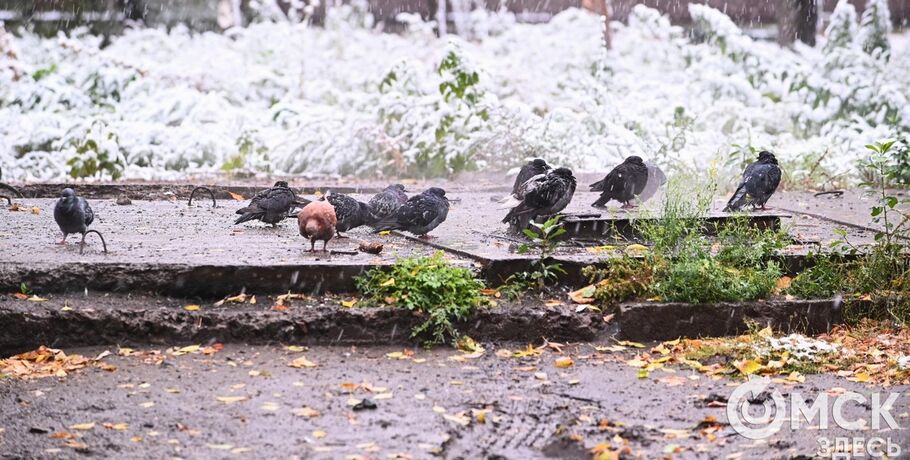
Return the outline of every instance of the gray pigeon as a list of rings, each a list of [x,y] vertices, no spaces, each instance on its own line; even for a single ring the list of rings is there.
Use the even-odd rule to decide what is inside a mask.
[[[88,230],[88,226],[94,221],[94,213],[87,201],[83,198],[77,196],[73,189],[67,188],[61,192],[60,198],[57,202],[54,209],[54,218],[63,234],[63,238],[58,244],[65,244],[66,239],[69,234],[82,234],[82,239],[80,245],[80,253],[84,250],[85,235],[90,232],[98,234],[104,244],[104,252],[107,252],[103,237],[100,233],[95,230]]]
[[[503,198],[498,201],[500,209],[508,209],[513,208],[522,202],[524,192],[529,181],[539,176],[545,175],[552,168],[544,160],[539,158],[531,161],[522,166],[515,179],[511,194]]]
[[[259,220],[273,226],[288,217],[288,213],[294,208],[297,203],[297,196],[288,186],[287,182],[283,181],[277,181],[273,187],[258,193],[252,198],[248,206],[237,210],[236,213],[242,216],[235,220],[234,225],[253,220]]]
[[[341,232],[345,232],[357,227],[368,224],[372,222],[372,213],[369,205],[343,194],[329,192],[325,195],[325,199],[334,207],[337,219],[336,230],[340,237]]]
[[[590,185],[591,191],[601,191],[601,195],[591,206],[596,207],[604,207],[610,200],[616,200],[623,203],[622,209],[626,209],[634,207],[631,203],[635,196],[639,195],[643,192],[648,181],[648,168],[639,156],[629,156],[606,175],[604,179]]]
[[[394,214],[400,207],[406,203],[408,199],[404,185],[400,184],[388,185],[384,190],[383,190],[372,197],[368,204],[371,210],[373,223],[380,221]]]
[[[759,153],[758,161],[750,164],[745,169],[742,177],[743,179],[724,209],[723,212],[732,212],[741,210],[746,204],[750,204],[754,208],[766,209],[765,204],[775,192],[782,178],[782,172],[774,155],[769,151],[763,151]]]
[[[523,185],[533,177],[543,174],[546,174],[551,168],[546,162],[545,160],[539,158],[530,161],[521,168],[514,182],[512,192],[512,196],[519,200],[523,199]]]
[[[422,238],[429,238],[428,233],[440,225],[447,217],[449,209],[449,200],[445,197],[446,191],[435,186],[417,195],[413,196],[392,215],[375,224],[376,231],[393,230],[405,230]]]
[[[509,223],[512,230],[519,233],[526,228],[532,220],[539,216],[552,216],[564,210],[570,202],[576,189],[576,181],[571,170],[564,168],[556,168],[545,174],[536,176],[525,183],[522,192],[523,199],[520,203],[511,209],[502,222]]]

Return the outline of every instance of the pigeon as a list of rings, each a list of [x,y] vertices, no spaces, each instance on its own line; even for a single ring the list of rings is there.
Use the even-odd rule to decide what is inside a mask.
[[[386,218],[392,215],[403,205],[408,201],[404,185],[400,184],[388,185],[384,190],[383,190],[372,197],[368,204],[371,210],[373,224]]]
[[[315,252],[315,241],[320,240],[324,241],[323,252],[326,252],[327,243],[335,236],[337,220],[335,209],[331,204],[325,201],[313,201],[306,205],[297,215],[299,231],[302,236],[310,240],[311,244],[311,248],[309,252]]]
[[[630,203],[635,196],[643,192],[647,183],[649,173],[648,168],[639,156],[629,156],[606,175],[602,180],[590,185],[591,191],[601,191],[601,196],[591,205],[595,207],[604,207],[610,200],[616,200],[623,203],[623,209],[635,207]]]
[[[274,226],[289,216],[288,214],[298,203],[296,194],[289,188],[287,182],[283,181],[277,181],[273,187],[258,193],[251,199],[249,205],[236,211],[236,214],[242,214],[234,223],[234,225],[253,220],[258,220]]]
[[[392,215],[376,223],[375,227],[376,231],[393,230],[405,230],[422,238],[429,238],[428,233],[440,225],[447,217],[449,209],[449,202],[444,189],[433,187],[417,195],[413,196]]]
[[[61,193],[60,198],[57,202],[54,209],[54,218],[60,229],[63,233],[63,238],[58,244],[65,244],[66,239],[69,234],[82,234],[82,240],[80,243],[80,252],[81,254],[85,244],[85,235],[90,232],[98,234],[101,238],[106,252],[106,245],[100,233],[95,230],[88,230],[88,226],[94,221],[94,212],[86,200],[82,197],[78,197],[73,189],[69,188],[65,188]]]
[[[513,208],[519,204],[523,198],[525,187],[529,180],[538,176],[545,175],[551,168],[544,160],[539,158],[531,161],[522,166],[515,179],[511,195],[505,197],[499,201],[501,209]]]
[[[502,222],[510,224],[513,230],[519,232],[525,229],[532,220],[539,216],[549,216],[559,213],[569,204],[576,189],[576,181],[571,170],[564,168],[556,168],[544,174],[535,176],[524,184],[522,194],[523,198],[521,202],[510,210]]]
[[[775,156],[771,152],[761,151],[757,161],[748,165],[743,172],[742,181],[729,201],[723,211],[728,212],[740,211],[745,204],[751,204],[753,208],[758,208],[765,210],[765,204],[776,190],[781,180],[782,174]]]
[[[328,192],[324,197],[334,208],[337,219],[336,229],[339,237],[341,237],[341,233],[366,224],[372,223],[372,213],[369,205],[343,194]]]

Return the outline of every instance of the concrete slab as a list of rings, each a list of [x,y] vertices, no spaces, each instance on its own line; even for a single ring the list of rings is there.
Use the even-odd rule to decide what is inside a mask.
[[[522,238],[508,233],[507,226],[500,222],[506,211],[498,208],[495,201],[505,193],[487,181],[487,188],[443,183],[453,204],[447,221],[431,233],[435,238],[428,242],[397,235],[376,235],[363,228],[348,233],[352,238],[332,240],[329,248],[352,254],[307,253],[308,243],[299,235],[294,220],[286,221],[276,229],[256,222],[233,226],[234,213],[244,202],[223,199],[215,209],[202,198],[191,206],[176,197],[189,194],[190,185],[115,184],[82,186],[80,190],[88,196],[109,196],[103,199],[89,199],[97,215],[92,228],[104,233],[110,250],[105,255],[95,235],[90,235],[85,253],[80,256],[77,237],[71,236],[66,246],[54,244],[61,237],[52,216],[54,198],[28,198],[14,200],[19,211],[0,209],[0,290],[16,289],[22,281],[43,291],[117,290],[122,291],[140,290],[194,296],[221,296],[247,289],[262,292],[300,291],[304,292],[341,291],[353,289],[353,277],[371,267],[387,265],[402,256],[427,255],[442,249],[455,264],[477,267],[490,282],[498,283],[517,271],[525,271],[536,256],[517,254]],[[756,218],[781,222],[796,242],[781,255],[795,260],[829,247],[830,242],[840,238],[834,229],[845,227],[853,244],[873,243],[874,231],[857,226],[847,227],[827,219],[798,213],[775,211]],[[622,238],[580,237],[560,243],[554,257],[569,270],[568,284],[581,283],[580,268],[592,264],[603,264],[621,252]],[[573,214],[599,214],[602,218],[624,222],[647,215],[660,200],[652,200],[645,211],[612,209],[605,211],[590,208],[598,194],[580,191],[565,212]],[[360,241],[381,242],[385,250],[378,256],[355,252]],[[811,198],[783,193],[774,196],[770,206],[802,202]],[[24,187],[27,196],[55,193],[62,185]],[[134,199],[131,205],[118,206],[113,198],[120,193],[156,198],[152,200]],[[260,186],[231,185],[248,197]],[[313,189],[325,190],[339,184],[309,185]],[[355,184],[355,188],[377,187],[382,184]],[[372,195],[355,193],[354,197],[365,201]],[[719,198],[713,207],[723,207],[723,200]]]

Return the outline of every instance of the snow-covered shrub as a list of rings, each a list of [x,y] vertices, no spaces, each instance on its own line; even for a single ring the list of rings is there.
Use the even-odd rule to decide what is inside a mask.
[[[605,171],[630,154],[655,160],[670,170],[697,171],[713,164],[729,164],[721,175],[738,178],[739,160],[727,163],[733,144],[773,149],[790,176],[821,169],[841,177],[856,176],[863,145],[910,128],[910,53],[893,51],[889,62],[864,53],[859,40],[847,41],[851,22],[845,6],[839,6],[841,30],[832,25],[825,51],[797,45],[792,50],[749,38],[721,11],[692,4],[697,33],[691,38],[657,11],[637,4],[627,24],[614,23],[614,49],[602,48],[602,17],[577,9],[566,10],[543,24],[519,24],[510,14],[474,10],[465,24],[472,40],[436,38],[432,23],[410,14],[409,30],[400,35],[377,32],[365,10],[355,4],[329,9],[325,28],[313,27],[280,10],[264,15],[274,0],[260,0],[260,21],[220,33],[140,28],[127,30],[106,46],[82,29],[47,40],[23,30],[14,35],[0,32],[0,163],[7,180],[49,180],[69,177],[75,165],[88,181],[121,173],[126,178],[169,179],[228,170],[316,176],[347,174],[446,175],[473,168],[509,169],[528,157],[543,156],[553,163],[587,171]]]
[[[424,176],[439,176],[474,169],[477,165],[473,144],[481,140],[484,128],[490,117],[487,105],[493,103],[480,86],[480,73],[465,61],[461,48],[452,44],[436,68],[438,81],[432,89],[423,88],[416,85],[415,70],[405,61],[388,72],[379,84],[380,92],[384,95],[380,112],[380,117],[387,136],[396,140],[394,149],[401,157],[402,172]],[[386,99],[391,99],[391,105]]]
[[[853,45],[857,34],[857,15],[855,7],[847,0],[839,0],[830,18],[830,23],[826,29],[825,34],[827,41],[823,48],[825,53],[829,53],[836,48],[845,48]]]
[[[104,121],[94,121],[86,128],[82,130],[77,129],[70,132],[59,142],[62,146],[61,152],[67,159],[66,163],[69,167],[69,175],[73,178],[86,178],[91,177],[108,178],[116,180],[122,176],[126,162],[119,145],[119,136],[109,128]]]
[[[886,59],[890,56],[890,41],[888,36],[892,28],[891,19],[888,0],[868,0],[864,11],[862,15],[858,39],[864,51],[869,54]]]

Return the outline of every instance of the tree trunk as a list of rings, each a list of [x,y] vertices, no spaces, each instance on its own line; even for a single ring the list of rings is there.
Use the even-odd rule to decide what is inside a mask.
[[[611,9],[610,0],[603,0],[604,20],[604,26],[603,35],[604,45],[607,50],[612,49],[612,31],[610,25],[612,18],[612,13]]]
[[[788,46],[799,40],[811,46],[816,46],[816,33],[818,18],[817,0],[777,0],[777,14],[779,31],[778,42],[783,46]]]

